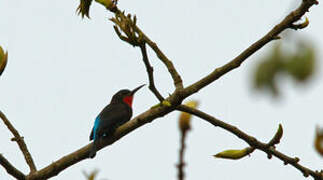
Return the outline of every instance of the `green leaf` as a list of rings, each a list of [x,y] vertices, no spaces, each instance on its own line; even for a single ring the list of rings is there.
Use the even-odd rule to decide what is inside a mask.
[[[250,147],[245,148],[240,150],[226,150],[219,153],[213,156],[217,158],[230,159],[235,160],[240,159],[248,155],[252,152],[253,152],[254,149]]]
[[[279,124],[279,126],[274,136],[268,144],[270,146],[272,146],[279,143],[281,138],[282,138],[283,134],[283,128],[281,124]]]

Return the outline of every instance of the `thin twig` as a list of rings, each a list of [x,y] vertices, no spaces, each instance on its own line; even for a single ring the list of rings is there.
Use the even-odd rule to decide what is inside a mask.
[[[305,13],[309,11],[309,8],[315,4],[319,3],[315,0],[304,0],[299,7],[288,15],[277,25],[264,36],[260,39],[254,43],[245,50],[232,60],[223,66],[215,69],[214,71],[198,81],[184,89],[184,96],[187,97],[192,94],[197,92],[201,89],[213,82],[232,70],[238,68],[246,59],[257,51],[265,45],[273,40],[277,39],[278,35],[283,31],[289,28],[293,28],[295,27],[294,23],[300,19]]]
[[[177,166],[178,168],[178,180],[184,180],[185,175],[184,170],[185,165],[184,158],[184,154],[186,147],[185,142],[186,136],[188,131],[181,131],[180,147],[179,154],[179,162]]]
[[[1,153],[0,155],[0,164],[5,168],[8,173],[9,174],[13,176],[14,177],[19,180],[23,180],[25,179],[25,175],[20,171],[13,166]]]
[[[138,27],[138,31],[142,33],[145,41],[153,50],[156,54],[158,58],[162,61],[167,68],[173,79],[176,89],[183,89],[183,83],[181,77],[174,66],[171,60],[169,60],[165,54],[160,50],[156,43],[150,40],[148,36],[146,36]]]
[[[31,173],[36,171],[36,167],[34,163],[33,159],[24,141],[23,137],[21,137],[19,133],[10,122],[4,114],[0,111],[0,117],[3,121],[4,123],[11,132],[13,134],[14,138],[12,140],[17,142],[18,145],[20,149],[24,156],[25,160],[29,167]]]
[[[157,44],[152,41],[148,36],[144,34],[141,30],[136,24],[135,22],[132,22],[132,20],[128,18],[125,14],[116,7],[113,12],[116,16],[121,17],[120,19],[116,18],[111,19],[116,25],[120,26],[120,23],[118,23],[118,20],[128,20],[122,23],[126,24],[132,28],[139,35],[141,39],[140,40],[145,42],[146,43],[151,47],[158,57],[166,67],[168,70],[173,80],[176,90],[180,90],[183,89],[183,83],[181,77],[174,66],[172,62],[160,49],[157,45]],[[125,41],[134,46],[136,46],[139,44],[131,41],[129,40],[134,38],[134,36],[129,32],[124,32],[128,38],[124,36],[123,37],[116,27],[115,30],[117,34],[121,40]],[[131,23],[132,24],[127,24],[127,23]]]
[[[311,176],[316,180],[323,180],[323,174],[317,171],[314,171],[300,164],[299,163],[299,158],[295,157],[291,157],[280,152],[276,150],[273,146],[269,146],[265,143],[259,141],[254,137],[247,134],[236,127],[222,121],[206,113],[201,111],[184,105],[179,105],[177,109],[184,112],[190,113],[207,121],[215,126],[218,126],[230,132],[246,142],[251,146],[268,154],[270,158],[271,154],[284,162],[284,164],[290,164],[303,173],[304,177]]]
[[[161,103],[164,99],[164,98],[156,88],[155,85],[154,81],[153,68],[150,64],[147,54],[146,46],[145,43],[142,43],[140,46],[141,51],[144,63],[148,74],[149,82],[149,88],[154,94]]]

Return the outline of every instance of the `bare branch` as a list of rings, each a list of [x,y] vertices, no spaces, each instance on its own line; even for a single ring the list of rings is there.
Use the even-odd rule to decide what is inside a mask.
[[[134,46],[139,46],[143,43],[147,43],[153,50],[156,54],[159,59],[161,60],[168,70],[173,80],[176,90],[180,90],[183,89],[183,85],[182,80],[179,74],[173,64],[171,60],[161,51],[157,45],[157,44],[150,40],[148,36],[144,34],[136,24],[136,19],[135,15],[133,19],[132,20],[130,14],[127,15],[127,16],[116,7],[115,11],[110,11],[115,14],[115,18],[114,18],[109,19],[116,24],[124,33],[127,37],[121,35],[120,31],[114,27],[117,34],[120,39]]]
[[[150,109],[145,112],[134,118],[130,121],[123,125],[118,128],[112,137],[100,139],[98,150],[99,150],[109,145],[113,144],[113,143],[134,130],[146,124],[151,122],[156,119],[165,115],[174,110],[176,106],[180,103],[177,99],[171,96],[166,100],[170,102],[174,106],[160,106]],[[89,157],[89,154],[92,143],[89,144],[74,152],[69,154],[54,162],[48,166],[33,173],[27,176],[28,180],[45,179],[55,176],[65,169]]]
[[[164,98],[156,88],[155,86],[153,72],[153,68],[150,64],[147,54],[146,46],[145,43],[142,43],[142,45],[140,45],[140,47],[143,58],[144,63],[148,74],[149,82],[149,88],[154,94],[161,103],[164,99]]]
[[[156,54],[158,58],[162,61],[167,68],[173,79],[176,89],[183,89],[183,83],[181,77],[175,68],[173,64],[159,48],[156,43],[152,41],[138,28],[138,31],[142,33],[145,41],[153,50]]]
[[[247,134],[236,127],[222,121],[206,113],[201,111],[184,105],[179,105],[177,109],[184,112],[190,113],[207,121],[215,126],[218,126],[230,132],[238,137],[243,140],[251,146],[268,154],[269,159],[271,155],[272,155],[283,161],[285,165],[290,164],[303,173],[304,177],[311,176],[316,180],[323,180],[323,173],[316,171],[314,171],[306,167],[299,164],[299,158],[295,157],[294,158],[286,155],[278,151],[273,147],[275,146],[268,146],[268,144],[259,141],[254,137]]]
[[[9,174],[16,178],[16,179],[21,180],[25,180],[25,175],[20,171],[13,166],[1,153],[0,156],[0,164],[5,168],[8,173]]]
[[[184,154],[186,147],[185,142],[186,136],[187,138],[187,133],[189,129],[182,131],[181,132],[180,146],[179,155],[179,162],[177,166],[178,168],[178,180],[184,180],[185,175],[184,170],[185,165],[184,158]]]
[[[189,86],[185,88],[184,95],[186,97],[192,94],[197,92],[201,89],[213,82],[232,70],[238,68],[246,59],[272,40],[276,40],[279,36],[278,35],[283,31],[289,28],[295,28],[294,23],[300,19],[305,13],[309,11],[309,8],[315,4],[319,3],[315,0],[303,0],[301,4],[297,9],[293,11],[288,15],[277,25],[264,36],[249,47],[240,54],[235,58],[228,63],[221,67],[217,68],[211,73],[200,80]]]
[[[12,141],[16,141],[20,149],[24,156],[25,160],[29,167],[31,173],[36,171],[36,167],[32,158],[31,154],[30,154],[26,145],[24,141],[23,137],[21,137],[19,133],[10,122],[2,112],[0,110],[0,117],[3,121],[4,123],[14,136],[14,138],[12,138]]]

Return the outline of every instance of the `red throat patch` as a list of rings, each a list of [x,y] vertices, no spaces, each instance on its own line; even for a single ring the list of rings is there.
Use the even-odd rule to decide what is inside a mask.
[[[127,96],[123,98],[123,101],[131,107],[132,107],[133,96]]]

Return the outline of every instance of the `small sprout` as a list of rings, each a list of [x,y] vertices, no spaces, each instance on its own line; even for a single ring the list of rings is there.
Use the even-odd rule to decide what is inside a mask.
[[[282,138],[283,133],[283,129],[281,124],[279,124],[279,126],[275,134],[275,135],[268,144],[268,146],[274,146],[274,145],[279,143],[281,138]]]
[[[0,77],[3,72],[6,66],[8,57],[8,53],[6,52],[4,52],[4,51],[0,45]]]
[[[162,100],[162,105],[169,107],[171,106],[171,103],[169,101],[165,100],[163,102]]]
[[[305,23],[304,21],[301,25],[300,23],[300,28],[304,28],[308,26],[309,25],[309,21],[307,17],[305,17]]]
[[[292,24],[291,28],[297,30],[298,29],[302,29],[308,26],[309,25],[309,21],[307,17],[306,17],[304,22],[300,24]]]
[[[179,127],[182,132],[184,132],[190,129],[191,114],[184,112],[183,111],[180,115],[179,120]],[[185,104],[187,106],[188,106],[192,108],[196,108],[198,104],[198,102],[196,101],[190,101]]]
[[[219,153],[215,155],[213,156],[217,158],[230,159],[235,160],[240,159],[248,155],[253,152],[254,148],[248,147],[246,148],[245,148],[241,150],[226,150]]]
[[[153,109],[161,106],[165,106],[170,107],[171,105],[171,103],[169,101],[166,100],[162,101],[162,102],[155,105],[150,108]]]

